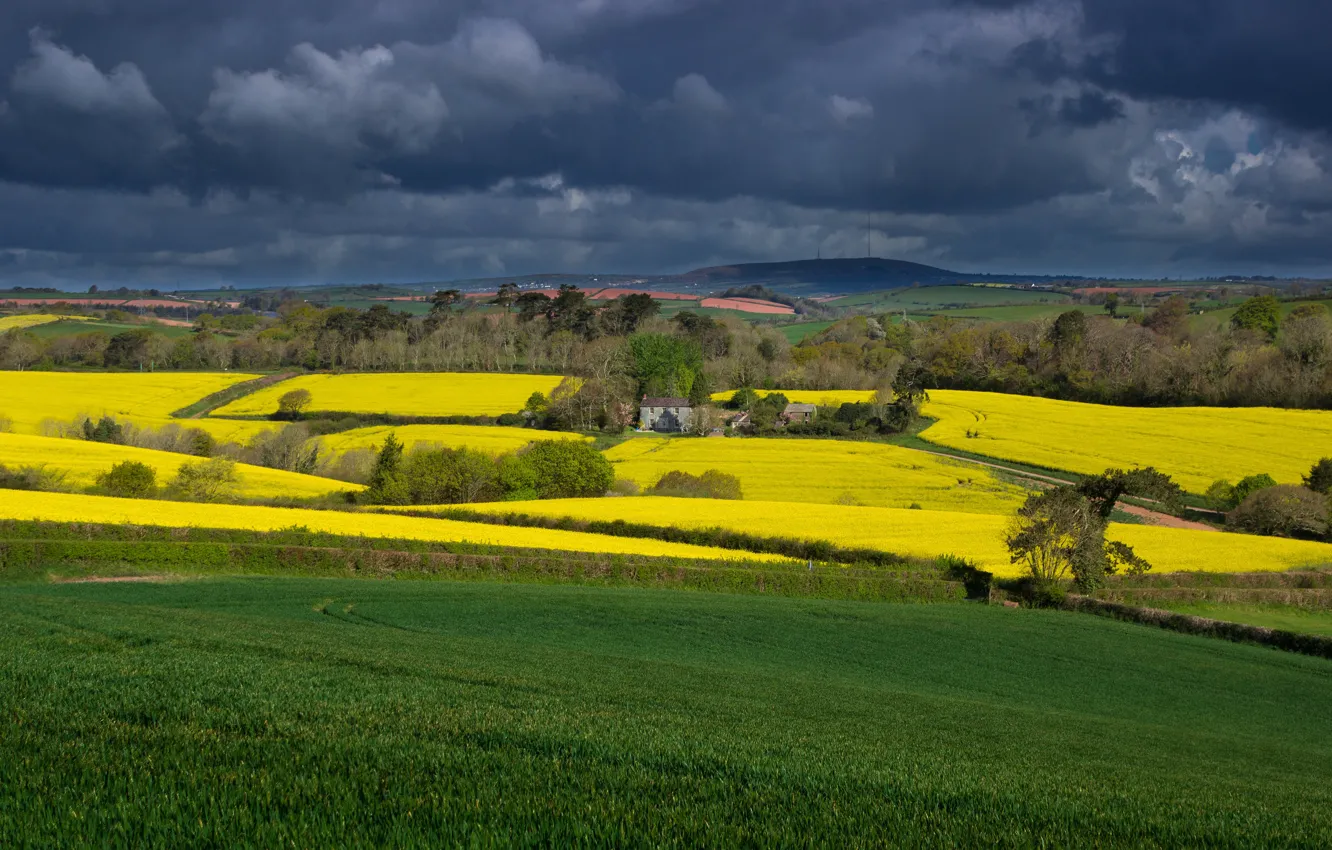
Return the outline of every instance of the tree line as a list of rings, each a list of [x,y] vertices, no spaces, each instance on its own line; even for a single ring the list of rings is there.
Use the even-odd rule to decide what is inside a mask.
[[[920,322],[886,314],[852,316],[795,345],[772,325],[684,310],[666,318],[651,298],[634,294],[597,306],[571,286],[554,296],[510,291],[483,305],[448,290],[437,294],[428,316],[412,316],[379,304],[364,310],[287,301],[272,316],[200,317],[193,334],[173,339],[146,327],[110,336],[95,331],[47,338],[20,329],[0,336],[0,369],[62,368],[407,371],[504,371],[570,375],[581,380],[552,405],[561,427],[618,429],[636,419],[636,401],[643,395],[681,396],[701,405],[715,391],[742,388],[806,390],[864,389],[891,395],[903,369],[923,388],[975,389],[1125,405],[1332,407],[1332,325],[1323,304],[1303,303],[1282,317],[1281,303],[1269,295],[1248,300],[1225,325],[1199,326],[1190,321],[1191,303],[1177,295],[1142,313],[1123,318],[1111,302],[1100,315],[1071,309],[1052,320],[985,322],[939,316]]]

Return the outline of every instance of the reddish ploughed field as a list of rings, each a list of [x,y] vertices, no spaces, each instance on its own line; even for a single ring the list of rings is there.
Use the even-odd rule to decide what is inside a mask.
[[[728,309],[751,313],[795,315],[794,309],[788,306],[774,303],[745,299],[706,298],[701,301],[700,306],[706,308]]]

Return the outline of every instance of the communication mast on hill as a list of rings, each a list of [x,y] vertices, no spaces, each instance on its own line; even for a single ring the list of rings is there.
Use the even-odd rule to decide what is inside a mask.
[[[866,258],[872,257],[871,248],[872,213],[872,211],[867,211],[866,252]]]

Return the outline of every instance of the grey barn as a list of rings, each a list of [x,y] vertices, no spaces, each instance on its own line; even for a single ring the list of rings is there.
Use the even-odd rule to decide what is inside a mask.
[[[692,407],[688,399],[673,397],[645,397],[640,403],[640,420],[642,429],[663,432],[682,432],[688,430],[692,422]]]

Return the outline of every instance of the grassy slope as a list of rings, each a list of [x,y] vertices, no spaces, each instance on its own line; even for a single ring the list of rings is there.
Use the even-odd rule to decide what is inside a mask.
[[[1164,609],[1180,613],[1220,620],[1314,635],[1332,636],[1332,611],[1320,610],[1310,610],[1288,605],[1273,605],[1181,602],[1168,600],[1151,600],[1141,603],[1145,606]]]
[[[102,321],[63,320],[37,326],[30,329],[36,336],[49,338],[95,332],[109,336],[129,330],[148,330],[172,338],[187,336],[193,332],[191,328],[152,323],[142,324]]]
[[[0,843],[347,845],[501,843],[939,845],[1327,845],[1332,839],[1332,685],[1326,662],[1064,613],[961,606],[895,606],[646,591],[437,583],[233,579],[153,585],[12,585],[0,589],[0,776]]]

